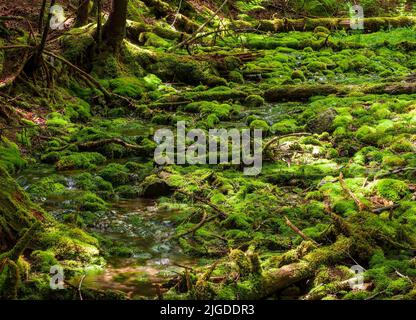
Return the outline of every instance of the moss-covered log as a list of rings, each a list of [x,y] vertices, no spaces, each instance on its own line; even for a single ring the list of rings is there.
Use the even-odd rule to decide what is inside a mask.
[[[354,92],[357,92],[367,94],[388,94],[395,95],[416,93],[416,83],[410,83],[397,82],[393,83],[379,84],[365,86],[357,85],[333,85],[329,84],[321,85],[286,85],[272,88],[265,92],[265,98],[268,102],[291,101],[305,101],[314,96],[324,96],[331,95],[344,96]]]
[[[352,244],[352,240],[350,238],[340,237],[335,243],[329,246],[318,248],[312,251],[305,256],[298,262],[293,263],[286,265],[274,270],[269,270],[264,272],[261,280],[254,296],[244,297],[247,298],[253,298],[257,299],[267,297],[300,281],[313,277],[318,268],[323,265],[334,264],[338,263],[348,257],[348,253]]]
[[[271,32],[303,31],[312,31],[319,26],[325,27],[331,30],[346,29],[350,29],[350,22],[349,18],[308,18],[304,19],[287,19],[261,20],[253,24],[253,27],[260,31]],[[406,27],[416,25],[416,17],[372,17],[370,18],[364,18],[364,30],[367,32],[375,32],[383,29],[390,28]]]

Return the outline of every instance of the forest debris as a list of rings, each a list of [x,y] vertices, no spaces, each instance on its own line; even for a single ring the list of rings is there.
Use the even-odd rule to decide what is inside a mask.
[[[208,218],[206,211],[205,213],[204,211],[203,216],[199,223],[187,231],[173,237],[174,238],[179,238],[189,234],[192,233],[193,237],[194,236],[196,231],[200,228],[206,223],[217,218],[218,215],[215,215]]]
[[[350,190],[344,181],[342,172],[340,172],[339,179],[340,184],[344,192],[345,192],[349,195],[348,196],[352,198],[358,207],[360,212],[368,208],[367,207],[351,190]]]
[[[191,194],[181,189],[177,189],[176,191],[189,197],[194,199],[207,205],[211,208],[216,212],[219,214],[217,215],[224,219],[229,215],[218,207],[208,200],[204,198],[194,194]]]
[[[290,137],[295,136],[293,137],[302,136],[310,136],[313,134],[306,132],[300,132],[296,133],[293,133],[282,135],[277,136],[269,140],[263,147],[263,154],[273,143],[277,142],[278,143],[280,139],[287,138],[285,137]]]
[[[319,245],[317,242],[306,235],[290,221],[287,216],[284,216],[285,220],[285,222],[291,229],[305,240],[308,241],[310,241],[316,245],[319,246]]]
[[[86,276],[85,274],[83,275],[82,276],[79,282],[78,289],[79,297],[81,301],[83,300],[82,293],[82,284]]]
[[[333,221],[334,225],[334,226],[338,232],[348,237],[349,236],[351,235],[351,226],[341,217],[332,211],[330,202],[328,198],[327,197],[324,201],[324,209],[327,214],[329,214]]]
[[[227,4],[228,0],[225,0],[218,8],[210,17],[210,18],[205,21],[191,36],[175,46],[170,50],[175,50],[184,46],[188,46],[203,29],[214,19],[226,4]]]
[[[374,213],[378,214],[383,212],[386,211],[392,210],[397,208],[401,206],[398,204],[393,204],[388,206],[387,206],[374,209],[371,210],[372,213]]]

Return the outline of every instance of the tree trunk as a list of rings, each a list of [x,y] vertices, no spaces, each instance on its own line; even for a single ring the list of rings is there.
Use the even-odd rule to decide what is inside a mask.
[[[93,0],[93,3],[92,8],[90,12],[90,16],[92,17],[96,17],[97,16],[98,0]]]
[[[45,48],[50,28],[50,22],[52,17],[52,13],[49,11],[46,24],[44,28],[41,41],[32,57],[27,62],[24,68],[24,72],[29,76],[32,77],[34,73],[38,68],[41,62],[43,52]],[[56,0],[51,0],[50,8],[51,7],[55,6]]]
[[[38,30],[41,34],[44,27],[43,25],[44,21],[44,15],[45,13],[47,0],[43,0],[39,17],[38,24]]]
[[[127,9],[128,4],[128,0],[113,0],[112,6],[112,10],[108,20],[104,27],[103,34],[103,39],[106,45],[110,46],[116,53],[119,49],[121,44],[125,36],[126,31]]]
[[[77,14],[75,27],[80,27],[85,25],[88,23],[89,11],[89,0],[79,0],[78,3],[78,5]]]

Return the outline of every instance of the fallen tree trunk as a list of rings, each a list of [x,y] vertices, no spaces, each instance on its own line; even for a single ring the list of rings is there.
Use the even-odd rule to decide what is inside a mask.
[[[352,239],[340,236],[334,244],[327,246],[318,248],[312,251],[305,256],[298,262],[283,266],[278,269],[266,271],[263,273],[261,282],[257,290],[251,294],[255,296],[245,297],[243,299],[255,299],[264,298],[303,280],[313,277],[320,266],[325,265],[338,263],[349,257],[348,253],[352,245]]]
[[[297,31],[313,31],[316,27],[321,26],[325,27],[331,30],[346,29],[350,29],[350,18],[306,18],[304,19],[285,19],[263,20],[253,23],[253,27],[260,31],[280,33],[278,32]],[[394,28],[412,26],[416,25],[416,18],[408,16],[409,17],[377,17],[365,18],[363,19],[364,25],[364,31],[369,32],[374,32],[388,28]]]
[[[110,144],[117,144],[122,146],[128,149],[143,151],[144,149],[143,147],[138,145],[132,144],[130,144],[121,139],[117,138],[111,138],[109,139],[105,139],[96,141],[92,141],[78,144],[76,144],[79,150],[82,151],[88,151],[99,148],[103,147]]]
[[[416,93],[416,83],[395,82],[395,83],[378,84],[366,86],[356,85],[332,85],[328,84],[320,85],[286,85],[272,88],[268,90],[264,94],[266,101],[271,102],[294,101],[305,101],[314,96],[324,96],[331,95],[344,96],[352,92],[360,92],[366,94],[388,94],[392,95],[407,94],[411,94]]]

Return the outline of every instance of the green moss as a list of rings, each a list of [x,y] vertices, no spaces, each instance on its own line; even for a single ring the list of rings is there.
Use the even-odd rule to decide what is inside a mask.
[[[357,206],[353,200],[340,200],[335,203],[333,209],[337,214],[343,215],[347,215],[355,213],[357,210],[358,209]]]
[[[245,92],[224,86],[219,86],[214,88],[200,92],[192,92],[185,94],[185,98],[195,101],[217,101],[238,100],[242,100],[249,96]]]
[[[229,255],[230,259],[238,266],[240,276],[243,277],[248,276],[251,272],[252,271],[251,267],[251,263],[250,261],[245,254],[245,253],[240,250],[236,249],[232,249]]]
[[[237,213],[235,213],[230,215],[221,223],[225,228],[230,229],[249,229],[251,226],[251,219],[245,215]]]
[[[303,70],[294,70],[291,75],[291,78],[294,79],[300,79],[301,81],[305,81],[306,79],[306,78],[303,72],[301,71]]]
[[[271,130],[273,132],[277,134],[286,134],[295,132],[299,130],[296,119],[285,119],[287,120],[283,120],[272,125]]]
[[[314,62],[310,62],[307,66],[307,69],[311,72],[315,73],[316,72],[321,72],[327,69],[327,65],[325,63],[317,61],[312,61]]]
[[[31,259],[33,259],[33,261],[32,265],[35,270],[41,271],[47,273],[49,273],[51,267],[58,264],[58,261],[55,256],[55,253],[51,250],[44,251],[40,250],[36,250],[31,253]]]
[[[132,257],[134,253],[132,249],[125,247],[114,247],[110,249],[110,254],[113,256],[124,258],[128,258]]]
[[[77,201],[79,210],[84,211],[97,212],[102,211],[106,211],[108,208],[108,204],[94,193],[88,191],[86,192],[85,192],[80,196],[76,198],[76,203]]]
[[[231,115],[234,110],[234,106],[227,104],[221,104],[217,102],[213,101],[215,102],[201,101],[203,102],[194,102],[187,105],[183,108],[184,111],[191,112],[199,112],[206,115],[212,114],[216,116],[220,119],[225,120],[229,119]]]
[[[145,46],[149,46],[159,48],[168,48],[172,45],[171,42],[153,33],[149,32],[146,32],[141,34],[141,37],[144,42]]]
[[[244,102],[245,105],[250,108],[258,108],[264,105],[264,98],[260,97],[262,96],[255,95],[251,95],[247,97]]]
[[[340,127],[346,127],[352,123],[353,122],[353,118],[351,115],[347,114],[344,114],[336,116],[332,124],[332,126],[334,129]]]
[[[54,152],[51,152],[41,155],[41,162],[49,164],[54,164],[59,161],[62,155],[58,152],[56,151],[52,151]]]
[[[403,138],[402,138],[392,144],[390,148],[394,151],[397,152],[401,153],[406,152],[412,152],[415,150],[415,146],[412,143],[412,142],[407,139]]]
[[[28,164],[22,157],[19,150],[18,146],[10,141],[6,138],[2,136],[0,143],[0,165],[4,167],[8,171],[11,173],[14,173],[19,170],[24,168]]]
[[[112,183],[113,186],[118,186],[127,184],[129,181],[129,170],[124,166],[120,164],[114,163],[110,163],[105,167],[98,172],[98,175],[108,182]]]
[[[357,139],[365,143],[374,144],[377,142],[378,137],[376,129],[370,126],[366,125],[365,125],[361,127],[356,131],[355,136]]]
[[[244,84],[245,81],[242,73],[234,70],[235,71],[230,71],[228,75],[228,79],[233,82],[240,84]]]
[[[162,86],[162,80],[157,77],[157,76],[153,74],[149,74],[143,78],[144,84],[145,87],[149,90],[153,91],[158,89],[161,84]]]
[[[146,177],[144,181],[141,183],[139,192],[141,196],[148,198],[155,198],[168,195],[172,193],[172,188],[163,180],[154,175],[149,175],[151,176]]]
[[[112,185],[110,182],[106,181],[101,177],[100,176],[96,176],[86,172],[81,174],[74,177],[75,182],[77,187],[83,190],[88,191],[110,191],[110,193],[113,189]]]
[[[37,181],[33,184],[29,186],[27,190],[31,195],[31,196],[35,198],[44,197],[48,197],[54,195],[61,195],[66,189],[65,184],[66,182],[64,178],[59,176],[50,176],[41,179]]]
[[[130,77],[124,77],[122,78],[118,78],[110,80],[109,83],[111,90],[115,93],[124,96],[137,99],[141,98],[145,90],[144,89],[144,82],[136,78]]]
[[[85,152],[81,153],[73,153],[69,155],[62,156],[56,164],[56,168],[61,171],[65,170],[82,169],[88,169],[95,168],[96,165],[104,163],[106,159],[103,155],[93,152]]]
[[[388,167],[401,167],[406,165],[406,159],[405,161],[402,157],[394,155],[383,156],[383,166]]]
[[[82,121],[84,122],[91,118],[91,114],[90,105],[86,102],[84,100],[78,99],[76,103],[72,103],[66,106],[65,111],[65,115],[72,121]]]
[[[213,128],[216,124],[220,123],[220,120],[216,114],[212,114],[208,115],[205,121],[208,127],[209,128]]]
[[[48,115],[47,125],[53,127],[63,127],[67,128],[69,125],[69,121],[64,116],[57,112],[54,112]]]
[[[121,186],[115,189],[115,191],[121,198],[130,199],[134,199],[138,198],[139,194],[139,190],[137,187],[126,185],[122,186]]]
[[[386,294],[391,295],[402,294],[408,292],[412,287],[412,282],[408,279],[404,278],[400,278],[390,282],[386,290]]]
[[[265,135],[266,134],[269,133],[270,129],[270,128],[266,121],[262,120],[254,120],[249,124],[250,129],[261,129]]]
[[[393,179],[382,179],[377,182],[375,186],[375,189],[378,195],[392,201],[398,201],[409,193],[409,188],[405,182],[399,180]]]

